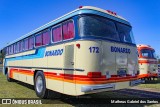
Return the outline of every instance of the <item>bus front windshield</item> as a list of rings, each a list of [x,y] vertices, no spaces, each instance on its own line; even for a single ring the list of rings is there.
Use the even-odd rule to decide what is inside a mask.
[[[151,58],[156,58],[156,55],[154,50],[146,49],[142,49],[141,51],[142,57]]]
[[[135,44],[134,39],[132,33],[132,28],[130,26],[110,20],[106,18],[100,16],[88,15],[89,16],[85,15],[79,18],[79,33],[81,37],[91,36],[104,38],[117,41],[121,41],[122,42]]]

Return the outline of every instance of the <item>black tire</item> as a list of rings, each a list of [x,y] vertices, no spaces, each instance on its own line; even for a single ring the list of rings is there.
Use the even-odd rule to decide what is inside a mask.
[[[6,75],[7,79],[8,82],[13,82],[13,79],[9,77],[9,72],[8,71]]]
[[[38,71],[35,76],[34,81],[34,85],[35,91],[37,96],[44,99],[48,97],[48,90],[46,88],[46,83],[45,78],[43,72],[39,71]],[[39,84],[38,82],[39,80]]]

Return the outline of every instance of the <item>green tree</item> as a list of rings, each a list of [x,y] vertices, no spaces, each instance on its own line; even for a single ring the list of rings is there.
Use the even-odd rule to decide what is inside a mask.
[[[0,51],[0,62],[4,63],[3,62],[3,60],[5,57],[5,50],[4,49]]]

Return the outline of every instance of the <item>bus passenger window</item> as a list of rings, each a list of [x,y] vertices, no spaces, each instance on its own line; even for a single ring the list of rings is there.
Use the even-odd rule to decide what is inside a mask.
[[[12,54],[13,52],[13,45],[10,46],[10,50],[9,54]]]
[[[57,42],[62,40],[62,29],[61,25],[58,26],[52,29],[52,40],[53,42]]]
[[[29,42],[27,38],[24,42],[26,43],[24,43],[25,47],[25,50],[28,50],[29,48]]]
[[[13,53],[16,53],[16,44],[14,44],[13,47]]]
[[[40,35],[36,35],[36,41],[35,46],[37,47],[42,45],[42,34],[38,34]]]
[[[8,55],[8,46],[6,49],[6,55]]]
[[[10,45],[8,48],[8,54],[10,54]]]
[[[22,52],[23,50],[23,41],[21,41],[19,45],[19,52]]]
[[[74,36],[74,26],[73,21],[70,20],[70,21],[65,22],[63,25],[63,34],[64,40],[73,38]]]
[[[49,44],[50,42],[50,31],[47,31],[43,33],[42,36],[42,44],[45,45]]]
[[[34,37],[30,37],[29,40],[29,49],[33,49],[34,45]]]
[[[19,41],[17,44],[17,52],[19,52]]]

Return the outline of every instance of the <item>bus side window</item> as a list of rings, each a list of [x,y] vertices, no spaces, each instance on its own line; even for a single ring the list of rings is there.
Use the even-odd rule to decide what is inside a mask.
[[[50,31],[48,30],[44,32],[43,31],[42,38],[42,45],[48,45],[50,42],[50,37],[51,39],[50,35]]]
[[[17,46],[17,52],[19,52],[19,47],[20,43],[18,41]]]
[[[24,45],[25,45],[24,50],[28,50],[29,48],[29,42],[28,37],[26,40],[25,38]]]
[[[23,50],[23,41],[24,40],[20,41],[19,48],[19,52],[22,52]]]
[[[63,23],[63,39],[65,40],[70,39],[74,37],[74,25],[72,20],[70,20],[68,21]]]
[[[35,36],[36,40],[35,38],[35,46],[37,47],[42,46],[42,34],[39,34]]]
[[[11,54],[13,54],[13,45],[11,45]]]
[[[8,55],[8,46],[6,49],[6,55]]]
[[[62,40],[62,26],[60,25],[57,26],[52,29],[52,40],[53,42],[57,42]]]
[[[29,38],[29,49],[33,49],[34,45],[34,37],[33,36]]]
[[[12,49],[13,49],[11,44],[9,47],[9,54],[12,54]]]
[[[8,54],[10,54],[10,45],[8,48]]]
[[[14,52],[12,53],[16,53],[16,43],[15,43],[13,48]]]

